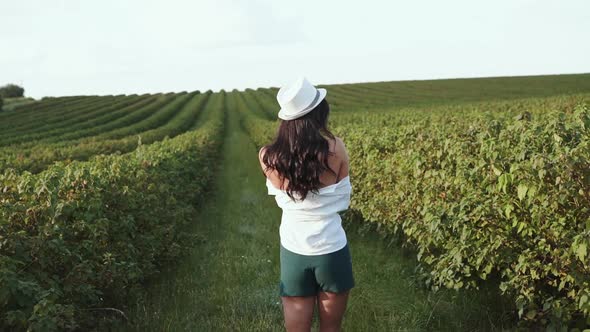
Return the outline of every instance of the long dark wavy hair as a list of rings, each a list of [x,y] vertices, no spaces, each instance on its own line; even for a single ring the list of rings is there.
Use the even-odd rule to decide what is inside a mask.
[[[313,110],[298,118],[290,120],[281,120],[275,139],[271,143],[264,146],[265,152],[262,160],[266,167],[265,172],[276,169],[282,184],[286,178],[289,182],[285,190],[288,196],[295,201],[294,192],[304,201],[310,191],[317,194],[321,184],[319,177],[326,169],[335,175],[338,174],[328,166],[328,156],[335,154],[329,151],[329,143],[325,136],[335,140],[334,135],[328,130],[327,123],[330,107],[326,99],[323,99]]]

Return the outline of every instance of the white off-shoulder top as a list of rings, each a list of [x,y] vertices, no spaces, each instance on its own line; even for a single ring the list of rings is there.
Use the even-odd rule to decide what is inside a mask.
[[[293,200],[287,195],[286,191],[276,188],[267,177],[266,182],[269,195],[275,195],[275,199],[278,205],[283,211],[279,231],[281,244],[285,249],[301,255],[319,255],[334,252],[344,247],[347,243],[346,235],[341,223],[341,218],[338,212],[348,209],[352,192],[352,188],[349,174],[338,182],[319,189],[318,193],[309,192],[304,200]]]

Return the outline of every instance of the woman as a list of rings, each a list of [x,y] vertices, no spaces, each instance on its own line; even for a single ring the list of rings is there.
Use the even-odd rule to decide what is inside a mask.
[[[344,142],[327,130],[327,120],[330,109],[325,97],[326,89],[317,89],[305,79],[301,79],[280,89],[277,96],[281,109],[277,115],[282,120],[276,137],[272,143],[260,148],[259,158],[270,196],[274,194],[278,205],[283,211],[280,228],[280,265],[281,269],[279,289],[282,300],[286,331],[310,331],[314,308],[317,301],[320,319],[320,331],[339,331],[345,310],[350,289],[354,287],[351,258],[345,233],[342,227],[339,212],[349,207],[352,188],[350,183],[348,157]]]

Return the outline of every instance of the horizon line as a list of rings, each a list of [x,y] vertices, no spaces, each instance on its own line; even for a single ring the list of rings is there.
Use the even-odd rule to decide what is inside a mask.
[[[453,80],[472,80],[481,79],[504,78],[518,78],[531,77],[554,76],[579,75],[590,75],[590,71],[586,72],[553,73],[545,74],[519,75],[484,76],[473,76],[451,77],[428,78],[422,79],[381,80],[377,81],[361,81],[334,83],[325,83],[315,84],[316,87],[324,87],[362,84],[381,83],[410,82],[438,81]],[[178,93],[185,92],[189,93],[198,91],[200,93],[205,93],[210,90],[213,93],[219,93],[224,90],[226,93],[235,91],[244,92],[248,90],[269,89],[278,89],[278,86],[259,86],[255,88],[245,88],[241,89],[235,88],[223,88],[215,90],[211,89],[203,90],[189,90],[150,92],[141,93],[115,94],[83,94],[61,95],[49,95],[38,98],[35,98],[25,95],[21,98],[31,98],[35,100],[40,100],[47,97],[66,97],[89,96],[121,96],[151,94],[159,94]],[[3,85],[13,84],[15,83],[4,83]]]

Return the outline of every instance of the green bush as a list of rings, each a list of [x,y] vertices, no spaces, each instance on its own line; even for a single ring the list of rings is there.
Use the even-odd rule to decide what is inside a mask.
[[[181,231],[186,224],[194,221],[195,203],[202,199],[203,192],[212,175],[212,168],[220,146],[222,122],[221,110],[217,110],[219,114],[198,130],[185,133],[174,138],[139,147],[136,151],[123,155],[99,155],[88,162],[56,163],[40,174],[20,173],[8,168],[0,177],[0,328],[14,330],[63,330],[95,328],[98,318],[114,314],[101,308],[110,307],[117,309],[124,305],[127,297],[137,289],[145,279],[157,272],[161,264],[177,256],[190,241]]]
[[[500,291],[513,297],[522,323],[563,326],[584,317],[590,320],[590,265],[588,248],[590,244],[590,110],[584,106],[579,106],[572,111],[529,114],[501,119],[468,116],[464,119],[448,115],[446,120],[438,119],[434,121],[427,116],[414,122],[372,131],[369,123],[338,127],[337,133],[344,137],[350,152],[352,182],[356,188],[351,207],[360,211],[365,220],[382,225],[385,232],[399,235],[415,248],[426,282],[434,289],[442,286],[448,288],[477,287],[481,281],[492,277],[500,280]]]
[[[24,95],[24,88],[14,84],[8,84],[1,87],[0,88],[0,97],[5,98],[10,98],[23,97]]]

